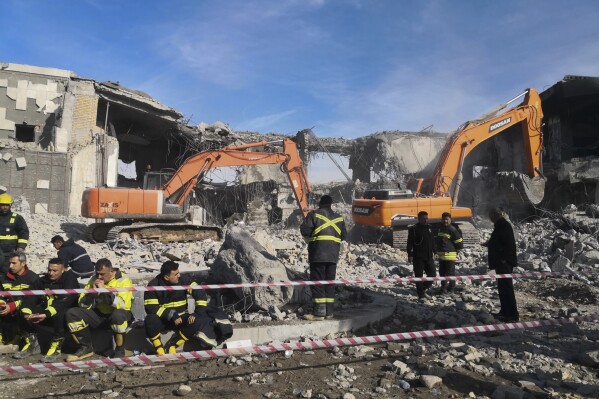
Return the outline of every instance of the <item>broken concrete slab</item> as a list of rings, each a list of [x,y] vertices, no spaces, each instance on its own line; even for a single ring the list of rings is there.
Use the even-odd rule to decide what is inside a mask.
[[[27,162],[25,158],[23,157],[19,157],[15,159],[17,166],[17,168],[24,168],[27,166]]]
[[[275,256],[271,254],[246,231],[237,226],[231,228],[227,233],[222,246],[211,268],[213,276],[218,282],[227,283],[269,282],[290,280],[285,267]],[[279,307],[288,303],[293,298],[293,287],[271,287],[258,289],[243,288],[233,290],[240,299],[247,298],[259,308],[266,310],[272,305]]]
[[[2,158],[5,162],[7,162],[12,158],[12,154],[10,153],[5,153]]]
[[[40,189],[49,189],[50,187],[50,181],[48,180],[38,180],[37,183],[37,188]]]

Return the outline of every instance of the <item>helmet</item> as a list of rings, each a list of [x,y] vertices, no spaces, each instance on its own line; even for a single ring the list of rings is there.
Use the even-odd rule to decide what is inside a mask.
[[[2,193],[4,194],[0,194],[0,205],[12,205],[13,201],[12,196],[6,193]]]

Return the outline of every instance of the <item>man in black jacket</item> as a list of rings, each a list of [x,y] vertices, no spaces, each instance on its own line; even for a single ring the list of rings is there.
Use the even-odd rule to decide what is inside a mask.
[[[498,274],[510,274],[517,265],[516,243],[512,226],[504,217],[503,211],[499,208],[492,208],[489,213],[490,220],[494,223],[494,229],[489,240],[486,244],[488,248],[488,262],[490,270],[494,270]],[[497,279],[499,297],[501,306],[500,313],[493,315],[499,320],[505,322],[515,322],[519,321],[519,315],[514,290],[512,278]]]
[[[14,251],[23,252],[28,244],[29,236],[29,230],[27,224],[22,216],[11,211],[13,200],[9,194],[4,193],[0,195],[0,273],[3,274],[9,272],[9,257]]]
[[[51,239],[51,242],[57,251],[57,256],[68,269],[78,277],[91,277],[94,273],[94,266],[86,250],[79,244],[75,243],[73,239],[70,239],[65,242],[63,238],[58,234]]]
[[[216,309],[209,308],[206,292],[202,289],[191,290],[148,291],[144,292],[144,305],[146,312],[146,317],[144,323],[148,339],[152,342],[157,355],[176,354],[177,347],[192,338],[198,342],[203,349],[211,349],[232,336],[232,325],[222,310],[217,316]],[[197,285],[186,278],[181,278],[179,271],[179,264],[173,261],[168,261],[162,264],[160,274],[148,283],[148,287],[165,287],[181,285]],[[164,347],[161,340],[161,333],[166,330],[175,331],[172,337]],[[195,300],[195,311],[189,314],[187,301],[188,294]]]
[[[67,310],[76,304],[77,295],[61,294],[57,295],[36,296],[37,302],[31,309],[23,309],[24,317],[27,323],[25,327],[26,331],[30,333],[34,332],[39,334],[38,326],[45,326],[52,327],[51,340],[50,345],[46,353],[42,358],[42,362],[52,362],[58,359],[61,354],[61,349],[65,333],[65,315]],[[76,276],[66,269],[61,260],[57,258],[52,258],[48,264],[47,273],[39,279],[36,289],[45,290],[70,289],[76,289],[80,287]],[[29,349],[18,352],[14,357],[17,358],[24,358],[33,354],[31,347]]]
[[[434,261],[435,243],[434,236],[428,223],[428,213],[424,211],[418,212],[418,223],[410,227],[408,231],[407,250],[408,258],[408,262],[413,263],[415,277],[422,277],[425,272],[428,277],[436,277],[436,270]],[[432,282],[417,282],[416,287],[418,298],[423,299],[427,297],[426,290],[432,286]]]
[[[332,280],[336,279],[336,268],[339,257],[341,240],[345,240],[347,233],[344,218],[330,208],[334,200],[328,195],[323,195],[320,200],[318,209],[310,212],[300,226],[300,231],[304,239],[308,241],[308,249],[310,268],[310,281]],[[334,317],[335,285],[313,285],[311,288],[313,300],[313,313],[304,315],[305,320],[321,320]]]

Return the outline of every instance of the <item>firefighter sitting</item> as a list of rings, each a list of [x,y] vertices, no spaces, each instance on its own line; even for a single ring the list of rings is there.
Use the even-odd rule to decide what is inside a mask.
[[[32,333],[24,335],[21,340],[20,331],[26,330],[23,327],[25,323],[23,316],[31,314],[32,305],[35,304],[35,296],[10,296],[2,298],[0,302],[0,341],[8,345],[20,344],[20,352],[33,353],[39,351],[39,345],[36,335]],[[4,291],[16,291],[33,289],[38,285],[39,276],[29,269],[27,265],[27,258],[25,252],[14,252],[8,256],[9,264],[9,271],[0,275],[0,282]]]
[[[23,327],[29,332],[35,332],[39,335],[40,331],[39,326],[46,326],[52,328],[51,339],[50,345],[46,353],[42,358],[42,362],[52,362],[58,359],[61,353],[61,348],[64,338],[65,329],[64,327],[66,311],[76,303],[77,296],[70,294],[53,295],[35,296],[35,305],[29,310],[24,308],[22,311],[27,324]],[[64,263],[58,258],[54,258],[49,261],[46,275],[42,276],[39,280],[35,288],[43,290],[70,289],[76,289],[80,287],[76,276],[71,272],[66,270]],[[24,358],[34,353],[31,345],[28,350],[22,350],[13,357],[18,358]]]
[[[178,347],[192,338],[199,343],[203,349],[213,348],[232,335],[231,325],[225,314],[217,308],[208,305],[207,297],[205,291],[201,289],[190,290],[154,291],[145,291],[144,296],[144,306],[147,314],[144,322],[147,336],[154,346],[157,355],[175,354]],[[168,261],[162,264],[160,274],[149,282],[148,286],[165,287],[179,285],[197,285],[186,278],[181,278],[178,262]],[[161,339],[161,333],[171,329],[174,333],[170,340],[163,346]],[[195,301],[195,309],[193,313],[188,312],[187,298],[189,294]]]
[[[115,348],[110,357],[125,357],[125,334],[129,323],[132,319],[131,309],[133,297],[133,293],[129,291],[113,293],[82,293],[79,298],[79,307],[68,309],[66,316],[67,326],[79,348],[74,354],[67,357],[67,361],[81,360],[94,355],[90,327],[94,329],[104,325],[109,325],[114,335]],[[110,260],[103,258],[97,261],[95,266],[96,276],[91,278],[85,288],[128,288],[133,286],[130,279],[120,272],[119,268],[114,268]]]

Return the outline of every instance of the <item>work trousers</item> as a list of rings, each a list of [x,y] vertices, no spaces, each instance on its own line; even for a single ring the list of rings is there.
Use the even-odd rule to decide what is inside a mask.
[[[427,277],[436,277],[436,269],[435,264],[433,259],[423,259],[415,257],[414,256],[413,261],[414,273],[415,277],[423,277],[425,272]],[[425,295],[425,291],[432,286],[433,282],[431,280],[426,282],[415,282],[416,286],[417,294],[419,298],[423,298]]]
[[[64,311],[58,312],[53,316],[45,318],[42,322],[38,323],[34,323],[24,320],[24,330],[30,333],[38,333],[38,326],[43,326],[52,327],[52,340],[59,339],[63,338],[65,334],[65,322],[66,310]],[[38,313],[42,313],[42,309],[34,309],[33,312],[34,314]]]
[[[501,306],[500,313],[508,318],[517,319],[519,318],[519,314],[517,306],[513,284],[513,280],[510,278],[502,278],[497,280],[499,297]]]
[[[131,311],[121,309],[117,309],[108,315],[101,314],[95,310],[90,310],[79,307],[72,308],[67,311],[65,319],[70,332],[74,334],[85,333],[83,332],[89,333],[88,327],[95,329],[105,325],[110,326],[114,333],[126,333],[128,323],[133,319]]]
[[[173,320],[169,321],[165,321],[155,314],[147,314],[144,323],[147,337],[151,340],[155,339],[163,332],[169,330],[179,334],[185,341],[193,338],[199,341],[203,348],[209,349],[218,346],[217,339],[211,319],[205,314],[202,315],[194,314],[195,318],[194,322],[190,324],[188,322],[190,315],[188,314],[181,315],[182,321],[179,325],[175,325]]]
[[[439,260],[439,275],[444,277],[445,276],[455,276],[455,270],[456,262],[447,260]],[[441,283],[441,288],[447,288],[450,292],[454,288],[456,284],[455,280],[448,281],[444,279]]]
[[[0,332],[2,335],[2,341],[8,342],[14,338],[15,336],[20,335],[20,331],[25,330],[26,324],[20,312],[3,316],[0,316]]]
[[[336,263],[314,262],[310,264],[310,281],[329,280],[334,280],[336,277]],[[335,285],[330,284],[328,285],[315,285],[311,286],[312,297],[315,304],[334,303],[335,291]]]

